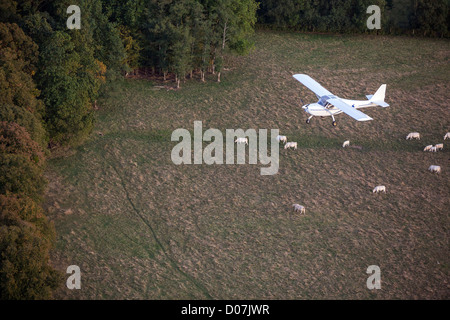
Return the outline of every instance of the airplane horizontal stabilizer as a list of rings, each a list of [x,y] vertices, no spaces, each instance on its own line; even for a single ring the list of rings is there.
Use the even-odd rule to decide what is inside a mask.
[[[384,107],[389,107],[389,104],[385,103],[387,102],[381,101],[370,101],[373,103],[379,106]]]

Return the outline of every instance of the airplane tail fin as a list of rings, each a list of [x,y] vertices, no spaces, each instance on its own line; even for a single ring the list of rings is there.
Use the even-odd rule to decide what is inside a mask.
[[[376,101],[384,101],[385,97],[386,88],[386,84],[382,84],[373,96],[371,100]]]
[[[367,96],[367,97],[371,102],[383,107],[388,107],[389,105],[385,102],[384,102],[386,90],[386,84],[384,84],[379,87],[379,88],[375,93],[373,96]]]

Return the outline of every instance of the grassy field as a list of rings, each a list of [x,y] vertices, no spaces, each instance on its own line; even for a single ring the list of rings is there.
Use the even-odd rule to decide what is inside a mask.
[[[221,83],[194,80],[183,83],[180,90],[157,89],[162,84],[145,80],[128,80],[111,85],[106,96],[100,102],[95,131],[83,146],[51,160],[47,173],[50,183],[46,197],[46,206],[57,229],[56,249],[52,256],[53,265],[64,271],[71,263],[81,267],[82,289],[73,291],[63,288],[56,293],[56,298],[67,299],[431,299],[450,299],[449,266],[450,142],[446,141],[443,152],[422,153],[423,146],[443,142],[443,136],[450,128],[450,41],[438,39],[417,39],[404,37],[316,35],[270,32],[257,32],[255,50],[246,57],[227,57]],[[170,155],[175,142],[169,140],[175,128],[193,129],[194,120],[203,120],[203,129],[218,128],[224,133],[226,128],[277,128],[292,141],[298,141],[298,150],[280,150],[280,169],[276,176],[260,176],[259,165],[173,165]],[[338,127],[332,127],[330,118],[313,118],[309,126],[305,122],[307,116],[300,108],[300,101],[315,102],[316,97],[291,76],[296,73],[309,74],[337,96],[362,100],[365,94],[373,94],[382,83],[387,83],[387,101],[392,107],[364,109],[374,121],[358,123],[346,115],[337,115]],[[381,267],[382,290],[368,290],[366,269],[370,264]],[[306,206],[306,216],[291,212],[293,202]],[[422,133],[421,141],[404,141],[411,130]],[[372,194],[373,186],[386,184],[387,194]],[[443,172],[439,175],[426,171],[430,164],[440,165]],[[348,139],[359,148],[342,148],[342,142]]]

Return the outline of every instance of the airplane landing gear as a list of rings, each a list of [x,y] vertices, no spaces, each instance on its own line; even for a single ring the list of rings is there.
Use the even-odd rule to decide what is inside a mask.
[[[310,116],[306,121],[307,124],[309,124],[311,119],[313,116]]]
[[[331,116],[333,121],[332,122],[332,126],[336,127],[337,126],[337,122],[336,122],[334,117],[332,113]]]

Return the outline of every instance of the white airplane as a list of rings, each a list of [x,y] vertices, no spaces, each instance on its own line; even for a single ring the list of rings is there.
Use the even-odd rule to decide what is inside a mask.
[[[317,103],[313,103],[307,104],[302,107],[305,111],[311,115],[305,122],[309,124],[312,117],[317,116],[323,117],[327,116],[331,116],[333,121],[331,125],[336,126],[337,124],[335,120],[334,115],[344,112],[345,113],[358,121],[364,121],[373,120],[372,118],[357,109],[376,106],[386,107],[390,106],[385,101],[386,84],[381,85],[374,95],[366,95],[368,100],[349,100],[340,98],[334,95],[309,76],[304,74],[295,74],[293,77],[313,92],[315,93],[319,100]]]

